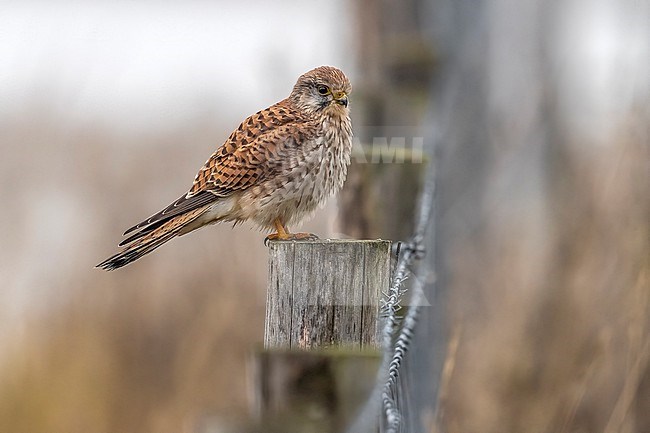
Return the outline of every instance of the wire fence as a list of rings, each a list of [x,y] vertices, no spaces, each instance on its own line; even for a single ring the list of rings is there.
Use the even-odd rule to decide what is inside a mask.
[[[365,408],[355,423],[348,429],[348,433],[368,431],[368,425],[375,425],[378,414],[371,409],[381,400],[382,410],[380,416],[381,431],[388,433],[399,433],[413,431],[406,423],[405,413],[410,409],[405,403],[404,390],[401,386],[401,379],[404,368],[404,359],[409,350],[417,326],[420,307],[424,300],[423,288],[425,277],[431,270],[432,262],[424,263],[417,271],[413,269],[417,260],[425,256],[424,242],[427,231],[432,226],[435,189],[435,176],[433,167],[429,167],[417,210],[414,233],[409,241],[397,243],[397,258],[390,287],[381,300],[380,314],[383,321],[382,336],[383,353],[376,386]],[[405,316],[400,315],[405,297],[409,289],[406,283],[410,278],[411,293],[410,306]]]
[[[414,234],[409,241],[401,244],[391,286],[382,300],[381,313],[384,323],[382,332],[383,346],[383,357],[381,371],[384,375],[381,397],[383,409],[383,417],[382,424],[386,433],[395,433],[410,430],[405,424],[404,412],[409,409],[402,403],[406,399],[399,399],[403,389],[399,386],[405,358],[411,344],[415,330],[420,309],[424,296],[422,288],[431,263],[424,264],[417,272],[413,271],[414,263],[425,255],[424,242],[427,230],[432,224],[435,189],[435,170],[429,166],[416,217]],[[399,314],[407,291],[406,280],[412,277],[410,307],[403,320]]]

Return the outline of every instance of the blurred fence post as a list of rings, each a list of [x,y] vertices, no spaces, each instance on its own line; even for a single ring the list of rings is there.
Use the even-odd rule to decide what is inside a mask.
[[[430,166],[428,156],[424,155],[425,150],[421,148],[381,148],[370,143],[361,145],[353,154],[352,161],[347,179],[338,201],[339,208],[338,229],[347,236],[358,238],[387,237],[394,240],[406,240],[413,234],[414,211],[423,188],[425,174]]]

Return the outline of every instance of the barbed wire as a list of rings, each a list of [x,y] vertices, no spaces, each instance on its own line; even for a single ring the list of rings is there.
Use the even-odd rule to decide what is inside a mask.
[[[388,366],[388,375],[382,391],[382,402],[387,429],[386,431],[392,433],[401,431],[400,427],[402,423],[402,411],[398,403],[399,393],[399,379],[404,359],[409,349],[414,333],[419,313],[419,304],[423,295],[421,284],[422,280],[417,279],[415,283],[411,289],[413,293],[411,300],[412,305],[409,309],[407,314],[404,318],[403,323],[396,340],[384,354],[390,354],[390,360]]]
[[[435,175],[433,166],[427,170],[425,182],[416,213],[414,234],[410,241],[398,243],[397,258],[390,287],[382,296],[380,308],[380,316],[384,323],[382,330],[382,343],[383,351],[381,364],[377,374],[377,382],[365,405],[353,423],[347,428],[346,433],[364,433],[374,430],[380,417],[381,432],[396,433],[404,431],[403,414],[404,407],[400,407],[400,392],[399,387],[404,358],[408,351],[414,335],[421,304],[424,300],[423,286],[425,279],[421,276],[429,274],[429,266],[422,266],[417,274],[412,272],[413,264],[425,254],[424,242],[426,233],[432,224],[435,188]],[[413,275],[411,307],[402,321],[399,316],[404,296],[408,290],[404,284]],[[379,405],[384,409],[378,414]]]
[[[435,180],[434,167],[430,167],[427,171],[425,182],[416,217],[414,234],[409,242],[402,244],[390,288],[382,300],[380,311],[385,321],[382,333],[382,338],[384,351],[382,361],[381,372],[388,372],[384,377],[381,395],[383,410],[383,424],[387,433],[397,433],[403,430],[403,409],[399,404],[399,380],[403,365],[404,358],[409,349],[415,330],[420,309],[424,296],[422,288],[424,281],[421,274],[428,274],[427,265],[420,269],[420,278],[414,278],[414,283],[411,288],[412,292],[411,304],[399,330],[400,319],[398,315],[402,307],[402,302],[407,290],[405,283],[411,273],[415,261],[421,258],[425,254],[424,241],[426,232],[432,221],[435,190]],[[400,333],[394,338],[398,328]]]

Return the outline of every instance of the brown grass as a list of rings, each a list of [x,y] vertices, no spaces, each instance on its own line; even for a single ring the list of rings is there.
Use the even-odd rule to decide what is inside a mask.
[[[511,207],[493,218],[486,214],[486,223],[458,250],[451,254],[456,259],[452,283],[452,328],[442,380],[441,401],[433,431],[497,433],[650,432],[650,205],[647,174],[648,150],[639,129],[628,127],[615,138],[615,145],[595,149],[592,143],[574,143],[550,159],[542,222],[538,213],[518,213],[509,198],[498,204]],[[578,154],[566,150],[572,148],[586,150]]]

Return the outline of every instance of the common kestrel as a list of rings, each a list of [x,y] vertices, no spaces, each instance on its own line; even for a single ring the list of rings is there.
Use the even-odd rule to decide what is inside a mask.
[[[287,226],[301,220],[342,187],[347,174],[352,144],[352,130],[348,102],[351,86],[349,80],[341,70],[328,66],[321,66],[306,73],[299,77],[289,97],[245,119],[223,144],[210,157],[197,174],[189,191],[161,211],[127,230],[123,235],[131,235],[119,244],[124,249],[96,266],[108,270],[113,270],[134,261],[175,237],[183,235],[206,225],[224,221],[237,222],[251,220],[262,228],[276,230],[267,238],[279,240],[303,239],[312,236],[306,233],[290,233]]]

